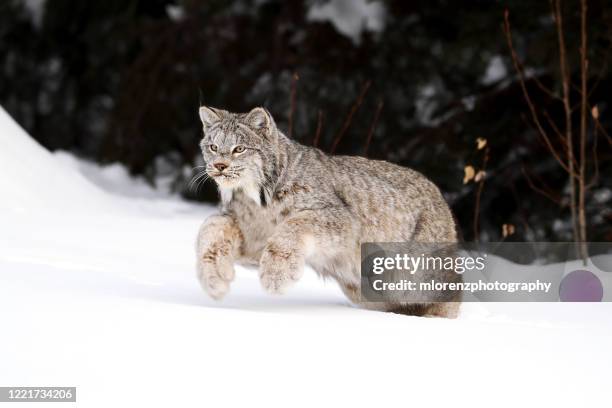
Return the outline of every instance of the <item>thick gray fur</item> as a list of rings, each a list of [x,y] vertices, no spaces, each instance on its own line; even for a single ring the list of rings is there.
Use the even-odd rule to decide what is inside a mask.
[[[304,146],[289,139],[279,131],[271,115],[262,107],[245,114],[238,114],[202,106],[199,111],[204,133],[201,145],[207,173],[217,182],[221,198],[221,214],[209,217],[200,229],[197,241],[197,269],[200,282],[210,296],[219,300],[227,293],[234,276],[234,262],[259,266],[259,277],[264,288],[271,293],[282,293],[302,276],[304,265],[309,264],[319,275],[336,280],[351,301],[371,308],[410,314],[456,317],[460,301],[445,303],[407,304],[399,302],[374,303],[360,303],[360,243],[365,242],[457,242],[457,233],[451,212],[437,187],[420,173],[388,162],[349,156],[331,156],[316,148]]]

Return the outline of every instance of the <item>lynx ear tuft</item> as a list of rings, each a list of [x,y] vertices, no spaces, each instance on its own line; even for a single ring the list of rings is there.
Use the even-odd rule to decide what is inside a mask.
[[[221,118],[220,116],[214,108],[210,108],[205,106],[201,106],[199,110],[199,115],[204,127],[208,127],[212,125],[214,123],[220,120]]]
[[[250,111],[247,115],[245,121],[248,125],[255,129],[259,130],[260,129],[268,131],[270,129],[272,122],[271,116],[267,110],[261,107],[257,107]]]

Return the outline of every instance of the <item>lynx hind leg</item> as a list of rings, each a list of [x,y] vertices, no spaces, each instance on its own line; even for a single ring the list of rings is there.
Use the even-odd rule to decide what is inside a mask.
[[[228,216],[211,216],[204,222],[199,231],[196,248],[197,262],[197,270],[198,278],[204,290],[214,299],[218,300],[224,297],[229,290],[229,286],[235,275],[233,261],[241,242],[241,234],[239,229],[235,222]]]
[[[366,302],[362,300],[359,283],[349,283],[338,281],[339,284],[344,294],[352,303],[365,309],[379,311],[388,312],[407,315],[429,317],[440,317],[454,319],[458,317],[461,304],[460,301],[460,296],[455,297],[454,302],[443,302],[422,304],[414,303],[405,303],[401,304],[395,303]]]
[[[363,304],[361,300],[360,289],[358,285],[346,283],[340,283],[340,287],[347,298],[354,304],[359,305]]]
[[[386,305],[386,311],[393,313],[415,316],[432,317],[439,317],[453,319],[457,318],[459,314],[460,304],[459,302],[440,302],[442,303],[419,304],[390,304]]]
[[[435,244],[454,243],[457,239],[456,225],[451,213],[449,210],[433,217],[429,216],[421,216],[418,221],[411,241],[417,243],[425,243],[430,242]],[[454,319],[458,317],[462,298],[461,294],[440,294],[439,300],[446,300],[437,302],[418,304],[419,303],[388,304],[386,309],[390,312],[409,315],[429,317],[438,317]],[[452,272],[441,271],[441,275],[437,275],[442,281],[458,282],[462,281],[462,277]],[[447,247],[443,246],[441,250],[437,255],[442,256],[450,255]],[[447,218],[443,224],[438,224],[435,220]]]
[[[459,302],[448,302],[444,303],[436,303],[429,305],[424,316],[429,317],[442,317],[446,318],[453,319],[457,318],[459,314],[461,303]]]
[[[383,303],[373,302],[364,302],[362,299],[359,286],[354,284],[344,283],[340,283],[340,287],[345,295],[353,305],[357,306],[364,309],[374,311],[384,312],[388,311],[387,305]]]

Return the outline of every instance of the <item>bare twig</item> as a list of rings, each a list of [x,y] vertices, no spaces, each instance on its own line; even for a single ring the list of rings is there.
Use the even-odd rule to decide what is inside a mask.
[[[384,101],[381,99],[379,99],[374,117],[368,132],[364,149],[363,155],[366,156],[374,134],[379,118],[380,115],[384,105]]]
[[[524,73],[521,68],[516,51],[513,45],[509,19],[509,12],[506,8],[504,15],[504,30],[507,42],[511,55],[514,66],[519,78],[519,82],[526,102],[529,108],[534,124],[545,142],[548,149],[552,155],[563,169],[564,169],[569,173],[570,169],[566,163],[561,158],[551,142],[541,123],[534,104],[526,87]]]
[[[552,99],[561,100],[561,99],[562,98],[549,88],[543,84],[537,76],[538,75],[534,75],[525,79],[528,79],[534,82],[539,89],[548,96]],[[517,59],[516,62],[517,62],[521,72],[524,72],[524,66],[521,62],[521,61]]]
[[[537,87],[551,98],[557,100],[561,100],[561,97],[555,93],[547,87],[539,80],[537,76],[533,75],[530,79],[535,83]]]
[[[338,146],[342,138],[350,126],[353,117],[356,112],[361,105],[366,94],[372,82],[368,80],[363,86],[361,91],[356,100],[352,106],[346,118],[340,131],[336,136],[331,147],[330,152],[333,154]]]
[[[586,0],[581,0],[581,44],[580,48],[581,76],[581,91],[580,152],[578,190],[578,222],[580,241],[580,254],[585,264],[587,255],[586,248],[587,233],[586,228],[585,199],[586,191],[585,185],[586,165],[586,150],[587,128],[587,72],[588,68],[587,47],[586,17],[587,13],[587,7]]]
[[[483,176],[479,181],[478,188],[476,194],[476,200],[475,204],[473,226],[474,234],[474,238],[475,242],[479,242],[479,225],[480,205],[481,197],[483,190],[486,177],[487,176]],[[481,170],[485,175],[486,173],[486,168],[489,158],[489,147],[486,147],[484,154]]]
[[[593,118],[594,124],[594,143],[598,142],[597,141],[597,130],[601,131],[601,132],[606,138],[609,144],[612,145],[612,138],[601,124],[599,120],[599,109],[597,105],[592,106],[589,104],[588,108],[591,113],[591,117]]]
[[[551,0],[551,6],[555,21],[557,32],[559,52],[559,63],[561,75],[563,94],[563,101],[565,116],[565,126],[568,163],[567,162],[570,181],[570,208],[571,212],[574,241],[578,242],[580,238],[578,227],[577,211],[576,206],[576,187],[573,144],[572,125],[571,115],[572,111],[570,103],[570,79],[569,68],[566,56],[566,49],[564,37],[562,12],[560,0]]]
[[[594,173],[589,182],[585,187],[586,191],[590,190],[593,187],[598,183],[599,177],[599,160],[597,152],[598,138],[597,126],[595,125],[593,129],[593,141],[592,152],[594,167]],[[596,122],[598,120],[594,118]]]
[[[522,165],[521,170],[526,179],[528,184],[531,189],[549,199],[557,205],[561,206],[561,199],[548,189],[537,187],[527,172],[524,166]]]
[[[595,119],[595,122],[596,128],[602,132],[608,141],[611,146],[612,144],[612,138],[606,130],[601,124],[599,120],[600,119]]]
[[[543,114],[547,120],[547,121],[551,127],[559,137],[559,141],[563,150],[564,154],[568,155],[568,148],[566,144],[566,140],[563,138],[565,137],[556,124],[549,115],[547,111],[543,111]],[[574,168],[578,167],[578,161],[577,163],[575,156],[574,158]],[[576,173],[575,177],[578,178],[578,176]]]
[[[567,152],[567,145],[566,147],[564,136],[554,121],[550,116],[546,110],[543,110],[542,113],[543,115],[546,119],[548,123],[554,131],[555,133],[558,137],[564,151],[565,152]]]

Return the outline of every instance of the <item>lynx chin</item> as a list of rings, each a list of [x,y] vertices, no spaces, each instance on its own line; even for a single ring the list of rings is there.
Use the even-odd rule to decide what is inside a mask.
[[[320,276],[334,279],[352,302],[368,308],[407,314],[452,317],[457,315],[461,299],[417,304],[392,301],[381,303],[360,303],[360,246],[362,242],[457,242],[455,223],[449,208],[437,187],[418,172],[383,161],[370,160],[360,157],[330,156],[318,149],[301,145],[282,134],[268,111],[258,107],[243,115],[209,107],[201,107],[199,111],[204,133],[201,146],[207,174],[217,183],[221,199],[221,214],[208,217],[200,228],[196,248],[198,277],[204,289],[213,299],[220,299],[227,294],[234,276],[234,262],[258,266],[261,285],[270,293],[282,293],[302,276],[305,264],[310,265]]]

